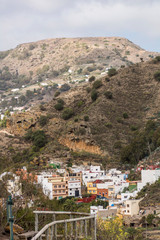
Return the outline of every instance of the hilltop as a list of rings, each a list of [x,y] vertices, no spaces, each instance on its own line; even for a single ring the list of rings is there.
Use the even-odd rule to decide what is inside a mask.
[[[115,37],[100,37],[98,38],[62,38],[42,40],[41,41],[21,44],[14,49],[0,53],[0,92],[1,98],[0,103],[0,107],[3,111],[5,108],[12,109],[19,107],[27,109],[33,105],[42,102],[50,101],[58,88],[65,83],[69,84],[69,87],[73,87],[77,84],[83,84],[92,75],[99,77],[107,72],[109,68],[117,68],[129,66],[135,63],[152,59],[157,53],[146,51],[125,38]]]

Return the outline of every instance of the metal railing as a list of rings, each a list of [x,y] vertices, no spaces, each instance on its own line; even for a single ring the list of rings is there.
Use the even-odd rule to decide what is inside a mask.
[[[63,239],[67,240],[68,239],[72,239],[76,240],[89,237],[93,240],[96,240],[96,215],[91,215],[87,213],[71,212],[66,212],[46,211],[34,211],[35,215],[35,232],[37,232],[37,234],[31,239],[34,240],[54,240]],[[38,233],[38,215],[41,214],[49,214],[53,215],[53,222],[46,224]],[[70,219],[56,220],[56,215],[69,215]],[[74,216],[80,216],[82,217],[78,217],[74,218]]]

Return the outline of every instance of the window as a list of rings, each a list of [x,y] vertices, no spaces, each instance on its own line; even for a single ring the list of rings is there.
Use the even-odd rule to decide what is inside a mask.
[[[96,187],[96,184],[93,184],[93,187]]]
[[[62,186],[65,187],[65,185]]]
[[[57,193],[57,190],[55,190],[54,193]]]
[[[80,176],[80,174],[77,175]]]
[[[59,190],[59,193],[61,193],[61,190]]]
[[[126,211],[129,213],[129,210]]]
[[[92,191],[95,192],[95,190]]]
[[[65,193],[65,190],[63,190],[63,193]]]
[[[127,204],[127,207],[129,207],[129,204]]]
[[[54,188],[57,188],[57,185],[54,185]]]
[[[88,191],[91,193],[91,190]]]
[[[61,185],[57,186],[60,188],[61,188]]]
[[[124,198],[127,198],[127,196],[124,196]]]

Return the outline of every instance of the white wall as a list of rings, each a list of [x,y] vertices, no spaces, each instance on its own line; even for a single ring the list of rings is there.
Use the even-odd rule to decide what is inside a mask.
[[[158,180],[160,177],[160,170],[143,170],[142,169],[141,174],[142,183],[146,185],[147,183],[151,184]]]

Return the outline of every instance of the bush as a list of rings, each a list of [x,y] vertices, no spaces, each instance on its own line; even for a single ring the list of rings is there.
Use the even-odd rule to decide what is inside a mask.
[[[53,107],[55,107],[55,109],[59,111],[63,109],[64,105],[65,104],[63,99],[58,99],[57,104]]]
[[[157,71],[154,75],[155,80],[160,81],[160,71]]]
[[[110,82],[110,79],[107,77],[105,77],[105,81],[108,82]]]
[[[46,125],[48,121],[48,117],[43,115],[41,116],[40,117],[39,122],[42,127]]]
[[[96,100],[98,97],[98,92],[94,89],[93,91],[92,89],[91,96],[92,101],[96,101]]]
[[[112,123],[108,122],[104,125],[108,128],[111,129],[112,127]]]
[[[44,147],[47,142],[46,136],[44,132],[45,131],[38,130],[36,131],[32,134],[32,139],[33,143],[37,148],[41,148]]]
[[[81,99],[79,102],[78,100],[77,106],[80,108],[83,104],[84,106],[84,103]]]
[[[54,95],[56,97],[60,95],[60,91],[56,91]]]
[[[108,91],[104,92],[105,97],[108,99],[112,99],[113,97],[112,92]]]
[[[60,89],[62,92],[67,91],[71,88],[70,87],[68,84],[63,84]]]
[[[97,89],[101,87],[102,85],[102,81],[100,80],[96,80],[93,84],[93,88]]]
[[[74,113],[72,109],[71,108],[68,108],[64,109],[64,110],[62,114],[62,118],[65,120],[67,120],[72,117]]]
[[[92,76],[89,78],[89,82],[93,82],[95,80],[95,76]]]
[[[129,117],[127,113],[125,111],[123,114],[123,118],[126,119],[130,118]]]
[[[89,93],[91,90],[91,88],[89,87],[86,88],[87,93]]]
[[[63,105],[65,104],[64,100],[62,99],[58,99],[57,102]]]
[[[156,56],[153,60],[153,64],[154,62],[155,64],[159,62],[160,62],[160,56]]]
[[[112,68],[108,70],[108,76],[112,77],[113,76],[117,74],[117,70],[114,68]]]
[[[24,135],[25,140],[30,141],[32,141],[35,147],[39,149],[40,148],[44,146],[45,146],[46,142],[47,144],[47,139],[45,134],[44,131],[40,130],[38,130],[34,132],[31,131],[33,130],[29,130],[25,135],[25,137]]]
[[[85,116],[84,117],[84,121],[89,121],[89,116],[87,115]]]
[[[46,109],[42,103],[40,106],[40,110],[43,111],[47,110]]]
[[[55,108],[55,109],[59,111],[63,110],[63,104],[62,103],[58,103],[54,106]]]
[[[29,50],[32,50],[37,47],[36,46],[35,44],[30,44],[29,46]]]

